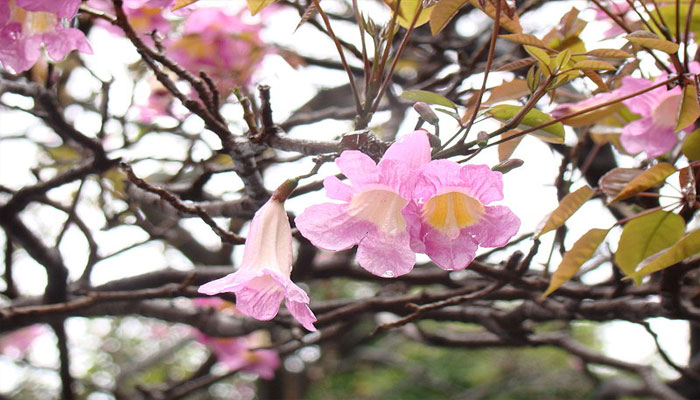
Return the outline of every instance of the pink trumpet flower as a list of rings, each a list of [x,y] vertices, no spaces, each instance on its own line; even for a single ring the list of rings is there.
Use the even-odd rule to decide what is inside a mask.
[[[283,298],[290,313],[309,331],[316,331],[313,323],[317,320],[308,306],[310,300],[307,294],[290,279],[292,261],[293,263],[291,229],[287,215],[283,206],[283,202],[291,191],[288,185],[283,184],[273,195],[270,200],[257,211],[251,223],[245,245],[242,263],[238,271],[201,286],[198,292],[210,295],[233,291],[236,295],[236,308],[245,315],[261,320],[270,320],[276,316]]]
[[[506,206],[486,206],[491,202],[503,199],[501,173],[492,171],[485,165],[468,165],[462,166],[449,160],[434,160],[424,167],[418,177],[413,194],[413,201],[409,203],[403,212],[407,222],[413,251],[426,253],[439,267],[448,270],[460,270],[466,268],[474,258],[478,247],[501,247],[519,230],[520,220]]]
[[[74,17],[80,4],[81,0],[58,0],[54,1],[40,0],[0,0],[0,59],[5,69],[12,73],[19,73],[30,69],[38,60],[41,56],[43,46],[52,60],[57,61],[63,60],[69,52],[76,49],[84,53],[92,54],[92,50],[85,36],[80,30],[68,27],[67,19]]]
[[[340,251],[358,245],[357,259],[361,267],[376,275],[386,277],[395,277],[410,272],[415,264],[415,255],[411,248],[405,220],[401,211],[411,198],[414,180],[419,170],[430,161],[430,146],[426,132],[418,130],[392,145],[377,164],[368,156],[358,151],[344,151],[335,162],[352,184],[347,186],[334,176],[324,179],[324,185],[328,197],[341,203],[324,203],[310,206],[294,220],[299,231],[317,247],[331,251]]]

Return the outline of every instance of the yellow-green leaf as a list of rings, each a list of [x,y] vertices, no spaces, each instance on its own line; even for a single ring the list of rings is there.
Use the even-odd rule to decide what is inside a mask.
[[[500,18],[500,26],[511,32],[516,33],[522,33],[522,28],[519,22],[518,15],[514,14],[512,18],[508,16],[502,7]],[[485,13],[491,18],[494,19],[496,14],[496,9],[494,5],[489,1],[485,1],[483,8],[479,0],[468,0],[474,7],[479,9]]]
[[[594,228],[585,233],[582,237],[578,239],[571,249],[564,254],[562,261],[552,276],[548,287],[541,297],[544,298],[556,290],[573,277],[578,272],[582,265],[592,257],[596,250],[603,241],[610,229],[602,229]]]
[[[562,124],[558,122],[529,133],[545,141],[553,143],[563,143],[565,135],[564,129]],[[530,109],[520,121],[519,129],[526,129],[538,126],[553,120],[552,117],[536,109]],[[523,106],[509,105],[498,105],[486,111],[486,114],[491,116],[496,119],[505,122],[511,119],[519,113]]]
[[[72,147],[65,145],[54,147],[46,147],[45,149],[52,159],[58,162],[63,163],[79,160],[82,156],[77,150]]]
[[[675,53],[678,51],[679,45],[678,44],[661,38],[656,34],[646,31],[636,31],[629,34],[625,37],[628,41],[650,49],[659,50],[669,54]]]
[[[624,227],[615,256],[615,261],[617,265],[626,275],[631,276],[640,262],[650,256],[672,245],[684,236],[685,230],[685,222],[679,215],[667,211],[660,210],[631,220]],[[637,280],[637,284],[641,283]]]
[[[684,141],[681,149],[683,154],[691,161],[700,160],[700,129],[696,129],[687,136]]]
[[[584,54],[588,55],[601,58],[633,58],[633,55],[625,51],[617,49],[593,49]]]
[[[540,48],[532,46],[526,46],[528,45],[524,46],[524,47],[527,52],[545,65],[549,66],[551,59],[548,53],[544,50]]]
[[[664,181],[669,175],[673,174],[676,170],[672,165],[664,162],[662,162],[644,171],[633,179],[623,188],[619,194],[609,202],[613,202],[625,199],[635,195]]]
[[[173,11],[183,8],[194,3],[198,1],[199,0],[176,0],[172,8]]]
[[[604,70],[616,70],[616,67],[606,62],[598,60],[593,60],[587,59],[589,60],[582,60],[575,63],[572,68],[577,69],[583,69]]]
[[[631,277],[637,281],[646,276],[657,271],[664,269],[682,261],[687,258],[700,255],[700,229],[696,229],[685,236],[666,250],[651,256],[644,260],[639,266],[640,268]]]
[[[584,186],[565,196],[555,210],[550,213],[541,223],[539,227],[535,231],[534,238],[538,238],[545,233],[556,229],[563,225],[581,206],[593,196],[594,192],[589,186]]]
[[[430,17],[429,23],[432,35],[436,35],[443,30],[448,23],[452,20],[457,13],[469,0],[441,0],[435,5]]]
[[[247,6],[251,14],[251,15],[255,15],[271,4],[279,0],[247,0]]]
[[[408,28],[416,15],[420,6],[422,7],[423,0],[401,0],[399,6],[397,22],[404,28]],[[431,6],[432,7],[422,8],[414,26],[417,27],[429,21],[431,13],[435,7]],[[387,4],[393,11],[395,8],[395,0],[383,0],[385,4]]]
[[[521,33],[514,34],[506,34],[500,35],[501,38],[517,43],[524,45],[527,45],[547,49],[547,45],[540,39],[533,35]]]
[[[121,169],[117,168],[112,168],[102,174],[102,177],[110,181],[113,189],[113,193],[120,198],[126,198],[125,182],[127,181],[127,176]]]
[[[694,82],[692,83],[688,83],[683,90],[683,94],[680,107],[676,126],[674,130],[678,131],[687,127],[694,123],[700,116],[700,105],[698,102],[698,97],[697,88]]]
[[[428,91],[420,90],[411,90],[405,91],[401,94],[401,97],[409,100],[416,101],[424,102],[429,104],[440,105],[457,110],[456,109],[456,105],[451,101],[443,96]]]

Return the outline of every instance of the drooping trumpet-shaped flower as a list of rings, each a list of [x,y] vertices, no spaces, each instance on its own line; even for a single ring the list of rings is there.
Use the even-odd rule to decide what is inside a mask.
[[[501,247],[519,230],[520,220],[506,206],[486,206],[491,202],[501,200],[503,196],[502,189],[501,173],[492,171],[485,165],[468,165],[462,166],[449,160],[434,160],[424,167],[417,179],[413,195],[413,199],[403,211],[411,238],[411,247],[414,251],[426,253],[439,267],[448,270],[460,270],[466,268],[473,259],[478,247]]]
[[[92,54],[92,50],[85,36],[80,30],[67,27],[67,20],[75,15],[80,4],[80,0],[60,0],[56,1],[40,0],[0,0],[0,61],[7,70],[13,73],[19,73],[27,70],[33,66],[41,56],[43,46],[52,60],[60,61],[71,51],[76,49],[84,53]]]
[[[308,207],[295,221],[299,231],[317,247],[331,251],[340,251],[358,245],[357,260],[362,267],[378,276],[393,277],[409,273],[415,264],[415,253],[411,250],[405,220],[401,211],[410,199],[415,177],[420,169],[430,161],[430,148],[428,138],[424,131],[416,131],[391,146],[377,165],[369,156],[357,151],[344,151],[335,162],[351,183],[350,187],[333,176],[324,179],[324,186],[329,197],[342,203],[324,203]]]
[[[307,294],[290,279],[291,267],[293,260],[291,231],[287,215],[283,206],[283,199],[278,196],[279,189],[267,203],[257,211],[251,223],[245,245],[242,263],[238,271],[201,286],[198,292],[210,295],[233,291],[236,295],[236,308],[244,314],[260,320],[269,320],[275,317],[279,311],[280,303],[284,298],[287,309],[307,330],[316,331],[313,323],[317,320],[307,305],[310,301]]]

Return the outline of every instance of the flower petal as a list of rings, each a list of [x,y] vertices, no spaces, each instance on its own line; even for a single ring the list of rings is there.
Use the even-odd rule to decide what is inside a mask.
[[[655,157],[665,153],[671,149],[677,142],[677,137],[673,131],[673,127],[669,128],[664,126],[660,126],[655,124],[652,118],[648,117],[634,121],[624,127],[620,138],[623,146],[629,153],[634,154],[644,151],[648,157]]]
[[[92,54],[92,49],[83,32],[77,29],[71,28],[61,29],[51,33],[46,33],[42,35],[43,40],[50,58],[55,61],[62,61],[68,53],[75,49],[87,54]]]
[[[441,268],[445,270],[460,270],[464,269],[471,263],[475,256],[478,245],[468,233],[466,229],[461,232],[458,238],[452,239],[437,230],[427,227],[427,231],[423,238],[423,242],[426,248],[425,253]]]
[[[48,12],[56,14],[60,17],[71,18],[76,14],[81,3],[81,0],[16,0],[17,5],[28,11],[33,11]]]
[[[360,242],[364,238],[373,225],[367,221],[356,220],[347,213],[348,204],[321,203],[321,204],[313,205],[305,209],[303,213],[296,217],[295,222],[297,227],[303,236],[316,246],[322,249],[332,251],[338,251],[348,249]]]
[[[253,278],[255,275],[247,273],[240,270],[200,286],[198,292],[203,294],[212,295],[229,292],[233,292]]]
[[[431,158],[431,151],[428,137],[424,130],[417,130],[392,144],[387,150],[379,163],[380,167],[384,161],[393,160],[398,161],[407,165],[410,170],[417,170],[421,168],[429,162]]]
[[[382,234],[374,227],[359,243],[356,258],[361,267],[375,275],[385,277],[396,277],[410,272],[415,264],[415,253],[411,250],[408,232],[405,231],[395,236],[387,236]]]
[[[500,247],[505,245],[517,232],[520,226],[520,220],[508,207],[502,206],[490,206],[486,208],[480,220],[476,225],[465,228],[474,238],[479,245],[485,247]]]
[[[347,150],[342,152],[341,156],[336,159],[336,163],[341,171],[352,183],[354,187],[359,188],[367,184],[378,183],[378,173],[375,162],[368,156],[360,151],[352,150]]]
[[[312,332],[317,330],[313,324],[317,320],[315,316],[308,306],[308,304],[303,302],[292,301],[288,299],[285,303],[287,308],[295,319],[301,323],[304,328]]]
[[[461,167],[460,172],[460,176],[462,180],[462,185],[467,188],[470,195],[476,198],[485,205],[493,201],[503,200],[503,185],[500,172],[492,171],[487,165],[466,165]]]
[[[285,294],[276,281],[271,277],[267,275],[263,275],[255,278],[247,283],[248,284],[236,291],[236,308],[244,314],[259,320],[270,320],[276,316],[279,310],[280,304]]]
[[[351,199],[354,192],[355,192],[352,187],[342,182],[335,176],[329,176],[324,179],[323,184],[326,191],[327,196],[332,199],[344,201],[349,202]]]

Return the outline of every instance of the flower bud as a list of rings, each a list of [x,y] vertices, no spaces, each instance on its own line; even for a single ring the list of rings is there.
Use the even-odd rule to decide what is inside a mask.
[[[500,172],[504,174],[510,171],[523,165],[524,161],[520,159],[507,159],[492,167],[491,170]]]
[[[439,118],[428,104],[424,102],[416,102],[413,107],[415,111],[419,114],[421,118],[430,124],[434,126],[438,124]]]

